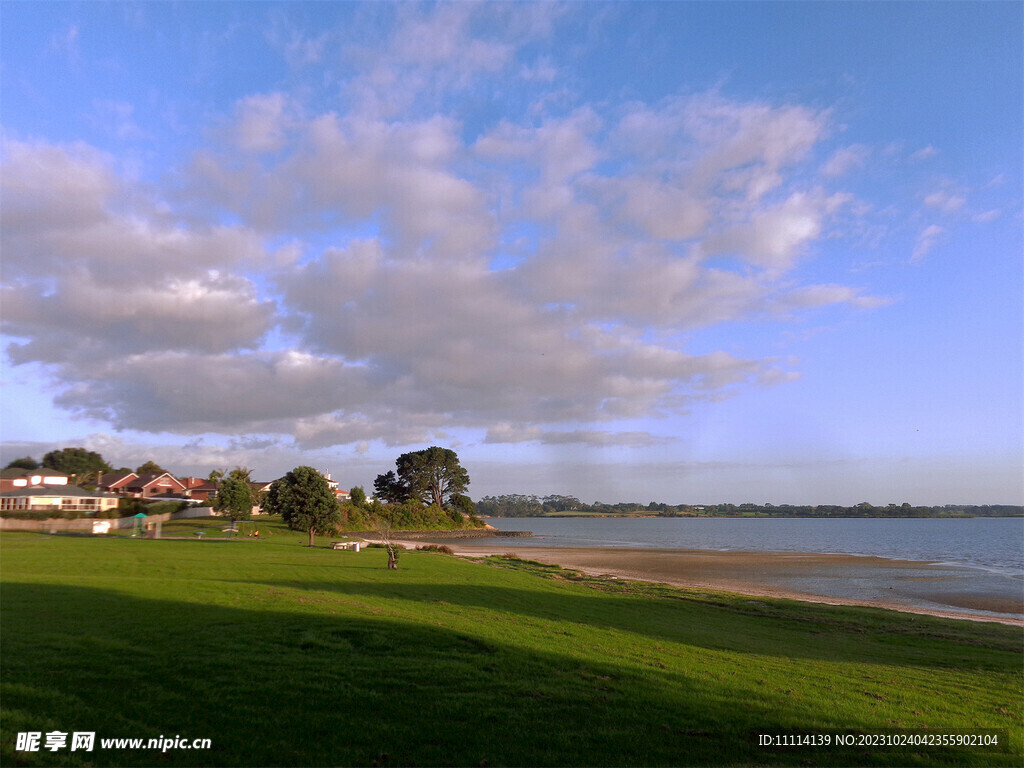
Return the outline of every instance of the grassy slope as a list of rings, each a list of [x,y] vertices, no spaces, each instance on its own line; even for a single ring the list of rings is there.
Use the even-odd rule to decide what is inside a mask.
[[[511,562],[482,565],[429,553],[405,553],[396,572],[385,570],[382,550],[354,553],[302,548],[303,534],[283,534],[264,541],[205,542],[55,537],[7,533],[2,541],[2,763],[8,765],[87,760],[96,765],[418,765],[840,764],[949,765],[1019,764],[1022,752],[1021,631],[1017,628],[928,619],[869,609],[833,608],[585,578],[551,567]],[[763,750],[756,745],[757,732],[891,732],[898,729],[955,733],[1004,730],[1000,750]],[[29,730],[96,731],[98,736],[212,738],[210,752],[13,753],[14,733]]]

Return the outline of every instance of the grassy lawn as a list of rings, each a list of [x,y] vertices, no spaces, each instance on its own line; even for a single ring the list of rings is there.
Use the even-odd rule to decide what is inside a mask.
[[[303,548],[305,535],[261,526],[261,541],[162,541],[5,533],[0,539],[2,761],[4,765],[592,765],[1020,765],[1022,757],[1022,633],[1019,628],[924,618],[871,609],[829,607],[598,579],[531,562],[497,559],[476,563],[432,553],[405,552],[396,571],[387,571],[382,549],[357,553]],[[757,734],[898,733],[999,733],[999,748],[761,748]],[[16,752],[18,731],[95,731],[99,738],[176,736],[212,739],[210,751],[117,750]]]

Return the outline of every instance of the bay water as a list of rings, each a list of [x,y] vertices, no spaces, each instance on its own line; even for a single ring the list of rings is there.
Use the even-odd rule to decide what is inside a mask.
[[[690,550],[839,554],[921,562],[920,568],[886,567],[884,562],[854,570],[840,569],[804,579],[765,574],[775,586],[804,593],[868,601],[877,601],[955,612],[1024,616],[1024,518],[583,518],[491,518],[486,521],[503,531],[531,531],[533,536],[508,540],[515,546],[648,548]],[[493,540],[481,539],[480,545],[493,545]],[[459,544],[472,547],[470,539]]]
[[[486,521],[500,530],[533,532],[533,537],[515,540],[517,545],[554,546],[597,546],[744,551],[766,551],[862,555],[904,560],[926,561],[984,569],[1024,578],[1024,518],[613,518],[567,517],[563,518],[490,518]]]

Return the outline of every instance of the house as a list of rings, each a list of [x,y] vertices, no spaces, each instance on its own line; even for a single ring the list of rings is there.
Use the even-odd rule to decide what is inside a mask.
[[[117,507],[120,500],[118,496],[100,491],[92,491],[64,483],[51,485],[35,484],[0,493],[0,511],[30,511],[83,512],[88,513],[103,512]]]
[[[185,493],[189,498],[198,501],[205,501],[215,499],[220,486],[219,482],[204,481],[197,485],[187,486]]]
[[[117,489],[118,493],[138,498],[150,498],[171,497],[180,498],[186,496],[186,489],[184,484],[168,472],[147,473],[130,480]]]
[[[125,472],[105,473],[99,477],[97,485],[100,490],[107,492],[125,494],[124,488],[127,484],[138,478],[137,474],[130,471]]]
[[[7,468],[0,471],[0,493],[22,488],[27,488],[33,486],[63,486],[68,484],[70,479],[69,475],[52,469],[42,468],[31,470],[19,468]]]
[[[338,481],[333,481],[330,472],[324,471],[320,473],[325,477],[332,492],[339,502],[345,502],[349,500],[350,496],[349,491],[340,489]]]
[[[185,488],[184,495],[193,500],[203,502],[215,498],[220,487],[220,483],[216,481],[211,481],[207,479],[189,476],[187,477],[179,478]]]

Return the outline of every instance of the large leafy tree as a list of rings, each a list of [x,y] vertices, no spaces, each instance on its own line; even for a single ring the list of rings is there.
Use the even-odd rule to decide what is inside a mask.
[[[48,452],[42,459],[42,467],[59,471],[78,478],[94,473],[109,472],[111,468],[100,454],[83,448],[73,447]]]
[[[40,465],[31,457],[28,456],[12,460],[7,466],[8,469],[13,468],[32,470],[38,469]]]
[[[138,475],[153,474],[157,474],[167,472],[165,469],[152,460],[149,460],[135,469],[135,473]]]
[[[213,508],[233,521],[248,519],[254,504],[253,491],[248,481],[239,477],[231,476],[221,483],[213,503]]]
[[[339,523],[341,518],[340,507],[325,477],[313,467],[301,466],[289,471],[286,476],[273,483],[266,497],[264,508],[269,514],[280,514],[290,529],[309,532],[309,546],[313,547],[315,534],[327,531]]]
[[[445,507],[453,497],[464,493],[470,482],[468,472],[461,466],[457,454],[452,450],[433,446],[423,450],[402,454],[396,461],[397,471],[378,476],[374,485],[376,494],[386,501],[400,501],[410,498],[419,499],[425,503]]]

